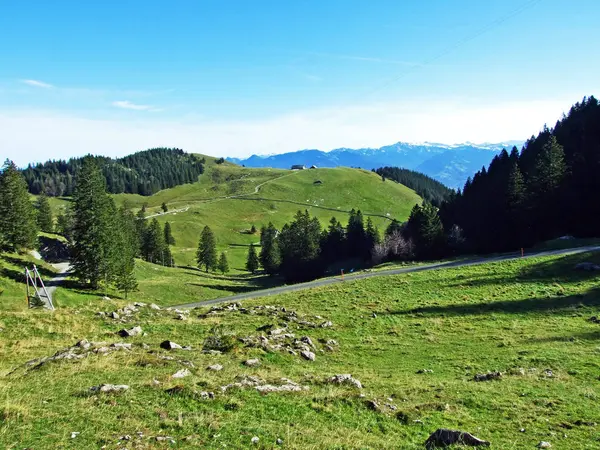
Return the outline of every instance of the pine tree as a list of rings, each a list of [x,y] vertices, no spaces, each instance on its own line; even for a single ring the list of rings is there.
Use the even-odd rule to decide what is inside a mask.
[[[136,215],[136,223],[135,221],[136,229],[136,233],[138,241],[136,256],[144,256],[145,252],[145,241],[147,232],[148,224],[147,220],[145,218],[145,212],[144,208],[141,208]]]
[[[358,257],[364,257],[366,242],[366,238],[363,219],[363,216],[360,210],[356,211],[353,208],[350,213],[349,219],[346,232],[347,245],[349,250],[349,256]]]
[[[165,234],[163,229],[157,219],[153,218],[146,231],[146,235],[144,240],[143,253],[144,259],[150,262],[161,265],[167,266],[171,266],[171,257],[169,248],[165,240]]]
[[[320,263],[321,226],[317,218],[311,218],[307,210],[303,212],[299,211],[296,213],[294,221],[290,224],[285,224],[280,233],[278,239],[281,256],[281,272],[287,280],[295,281],[313,278],[321,274],[323,269]]]
[[[114,206],[106,193],[106,186],[105,179],[93,158],[84,158],[81,168],[77,176],[73,199],[74,211],[73,236],[74,241],[72,266],[74,274],[83,282],[89,281],[91,288],[97,289],[101,280],[106,280],[110,278],[114,263],[111,259],[115,253],[111,247],[115,246],[112,234],[114,230],[114,217],[111,213]]]
[[[27,191],[27,184],[23,176],[12,161],[6,160],[0,175],[0,243],[5,248],[12,250],[18,250],[26,248],[33,248],[37,238],[37,229],[35,209],[29,199],[29,195]]]
[[[276,274],[278,272],[280,264],[280,253],[277,239],[277,230],[270,221],[267,227],[262,227],[260,240],[261,244],[261,249],[259,257],[262,266],[266,272],[270,275]]]
[[[330,220],[328,229],[323,232],[321,243],[321,257],[325,265],[327,265],[346,258],[348,251],[346,247],[346,242],[345,231],[341,223],[334,216]]]
[[[215,237],[209,226],[205,226],[202,232],[199,243],[197,253],[197,263],[200,270],[204,266],[207,274],[209,270],[215,270],[217,266],[217,259],[216,242]]]
[[[119,251],[119,256],[115,276],[115,284],[118,289],[125,294],[126,299],[130,292],[137,290],[138,284],[134,273],[135,265],[135,258],[138,246],[138,241],[135,216],[125,207],[120,207],[117,219],[118,231],[116,238]]]
[[[165,242],[166,240],[167,245],[175,245],[176,242],[172,234],[171,226],[169,222],[166,222],[164,228]]]
[[[168,207],[166,203],[164,201],[161,206],[161,210],[162,209],[164,213],[168,212]]]
[[[225,252],[221,252],[220,257],[218,263],[218,270],[223,274],[228,273],[229,271],[229,266]]]
[[[365,245],[364,256],[365,260],[370,260],[373,250],[375,246],[381,243],[381,240],[378,229],[375,227],[370,217],[367,220],[367,225],[365,233]]]
[[[51,233],[53,232],[53,219],[52,212],[50,206],[49,201],[46,195],[42,194],[38,198],[36,203],[37,215],[37,223],[40,230],[44,232]]]
[[[249,272],[254,273],[259,269],[259,260],[257,256],[255,248],[253,244],[251,244],[249,248],[246,264],[246,268]]]
[[[405,232],[408,236],[408,238],[412,239],[416,247],[417,257],[425,259],[434,258],[442,255],[446,241],[443,226],[438,214],[437,208],[428,202],[424,202],[422,206],[415,205],[408,220]]]

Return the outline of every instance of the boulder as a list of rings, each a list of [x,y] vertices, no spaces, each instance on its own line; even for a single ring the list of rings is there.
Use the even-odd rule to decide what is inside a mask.
[[[136,326],[130,329],[123,329],[118,332],[118,334],[122,337],[133,337],[142,334],[142,329],[140,326]]]
[[[160,348],[167,350],[182,349],[182,346],[172,341],[168,340],[165,340],[167,341],[163,341],[160,345]]]
[[[315,361],[316,356],[315,355],[313,352],[309,351],[302,351],[300,354],[303,358],[309,361]]]
[[[446,447],[457,444],[469,446],[473,447],[478,446],[489,446],[490,442],[479,439],[469,433],[455,430],[445,429],[439,429],[432,433],[425,443],[425,448],[428,450],[432,450],[439,447]]]
[[[254,359],[249,359],[243,362],[244,365],[250,367],[255,367],[260,365],[260,360],[256,358],[252,358]]]

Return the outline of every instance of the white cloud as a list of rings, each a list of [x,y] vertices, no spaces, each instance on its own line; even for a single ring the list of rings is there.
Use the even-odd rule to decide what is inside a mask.
[[[552,126],[577,98],[561,100],[509,102],[496,104],[471,103],[455,100],[440,102],[395,102],[294,112],[277,117],[247,120],[212,120],[204,118],[182,118],[163,120],[155,117],[143,120],[101,120],[61,115],[51,112],[0,111],[0,146],[7,155],[21,166],[30,162],[69,157],[90,153],[112,156],[123,155],[147,148],[162,146],[176,146],[188,151],[220,156],[247,156],[253,153],[263,154],[287,152],[307,148],[331,149],[339,147],[377,147],[399,141],[416,142],[429,141],[449,144],[463,142],[498,142],[510,139],[525,139],[534,134],[546,123]]]
[[[55,87],[53,85],[37,80],[29,79],[25,79],[20,81],[23,83],[31,86],[48,89]]]
[[[136,104],[129,101],[113,101],[112,105],[119,108],[126,109],[144,111],[158,111],[157,109],[150,105],[148,105]]]

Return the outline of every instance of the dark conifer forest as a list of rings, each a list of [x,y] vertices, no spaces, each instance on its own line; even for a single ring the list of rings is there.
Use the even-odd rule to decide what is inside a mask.
[[[374,171],[384,178],[390,179],[406,186],[413,190],[425,200],[437,206],[441,205],[443,201],[447,200],[453,193],[454,191],[438,181],[422,173],[402,168],[385,166]]]
[[[116,159],[98,156],[93,157],[104,175],[108,192],[114,194],[121,193],[138,194],[146,196],[151,195],[162,189],[170,188],[178,185],[195,182],[204,171],[204,159],[176,148],[154,148]],[[53,160],[29,166],[22,171],[27,183],[29,192],[36,195],[44,193],[49,196],[72,196],[74,189],[74,180],[82,165],[83,158],[72,158],[67,161],[61,160]]]
[[[447,231],[458,225],[464,234],[466,251],[487,252],[513,250],[533,245],[538,242],[567,235],[578,237],[597,237],[600,233],[600,202],[597,197],[600,187],[600,106],[597,99],[592,96],[572,106],[568,114],[558,121],[552,129],[546,127],[535,137],[531,137],[520,152],[516,147],[509,152],[505,150],[493,159],[488,168],[483,168],[465,183],[464,189],[441,206],[440,215]]]

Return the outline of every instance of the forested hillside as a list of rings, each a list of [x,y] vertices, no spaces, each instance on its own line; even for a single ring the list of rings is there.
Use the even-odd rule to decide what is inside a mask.
[[[128,193],[144,195],[152,195],[160,190],[183,184],[197,181],[199,175],[204,172],[204,160],[195,155],[185,153],[183,150],[175,148],[154,148],[116,159],[98,156],[93,157],[101,168],[106,181],[108,192],[113,193]],[[49,196],[72,196],[74,185],[73,181],[76,174],[83,164],[83,158],[72,158],[67,161],[48,161],[42,164],[30,165],[23,171],[30,193],[35,194],[44,193]]]
[[[378,169],[375,172],[385,178],[391,179],[412,189],[425,200],[439,206],[445,200],[451,195],[453,191],[438,181],[422,173],[402,168],[385,166]]]
[[[464,189],[441,208],[441,216],[447,229],[456,224],[463,230],[469,249],[477,251],[492,251],[514,249],[531,245],[537,242],[569,234],[578,237],[598,236],[600,229],[600,204],[597,197],[600,187],[600,106],[596,98],[590,97],[574,105],[567,116],[558,121],[553,129],[545,127],[542,132],[528,140],[520,153],[516,147],[509,153],[505,150],[493,159],[488,168],[484,168],[465,184]]]

